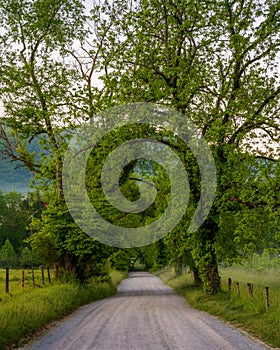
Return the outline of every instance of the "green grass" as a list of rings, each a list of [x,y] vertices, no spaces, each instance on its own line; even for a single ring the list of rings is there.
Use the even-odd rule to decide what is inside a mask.
[[[156,273],[167,284],[173,288],[178,293],[184,296],[188,303],[194,307],[203,310],[244,330],[270,345],[277,348],[280,347],[280,285],[279,272],[275,271],[271,271],[257,272],[252,269],[247,269],[239,267],[233,267],[229,268],[220,268],[222,291],[215,295],[209,295],[204,292],[198,287],[193,285],[192,275],[185,272],[182,276],[176,277],[172,269],[166,269]],[[265,296],[265,286],[269,287],[271,305],[269,310],[266,309]],[[251,302],[248,296],[247,283],[253,283],[253,298]],[[240,297],[238,297],[234,285],[236,281],[240,283]],[[232,280],[232,289],[229,293],[227,282],[229,276]]]
[[[25,269],[24,274],[24,289],[21,285],[22,275],[21,269],[10,269],[9,274],[9,294],[6,293],[6,287],[5,283],[6,277],[6,273],[5,269],[0,269],[0,301],[4,301],[9,300],[10,296],[14,296],[20,294],[24,292],[33,290],[32,277],[31,269]],[[35,281],[35,288],[42,288],[48,286],[47,271],[45,269],[45,285],[43,286],[42,282],[41,271],[38,267],[34,269]],[[52,282],[54,279],[54,270],[50,270]]]
[[[122,279],[126,277],[125,273],[114,271],[112,274],[112,283],[97,283],[93,281],[86,285],[81,285],[74,283],[55,283],[30,289],[18,287],[18,281],[15,279],[14,294],[6,295],[0,303],[0,350],[5,349],[9,346],[17,346],[25,341],[29,337],[44,326],[49,322],[60,318],[70,313],[82,305],[100,299],[107,297],[116,293],[116,288]],[[0,282],[1,289],[5,287],[2,280]]]

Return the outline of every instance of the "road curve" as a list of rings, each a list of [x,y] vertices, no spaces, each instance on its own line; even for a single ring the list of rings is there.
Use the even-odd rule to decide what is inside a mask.
[[[263,350],[269,348],[261,343],[253,340],[234,328],[230,327],[205,313],[188,307],[183,298],[179,296],[170,288],[162,283],[159,278],[146,272],[134,272],[120,284],[118,293],[114,296],[79,308],[76,312],[59,322],[56,327],[40,338],[25,347],[25,350],[112,350],[237,350]]]

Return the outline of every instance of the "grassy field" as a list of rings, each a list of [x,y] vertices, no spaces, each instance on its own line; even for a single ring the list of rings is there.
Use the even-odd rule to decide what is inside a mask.
[[[21,269],[9,269],[9,294],[6,293],[6,287],[5,283],[6,277],[6,273],[5,269],[0,269],[0,300],[4,302],[10,300],[10,297],[24,292],[33,290],[32,277],[31,269],[25,269],[24,274],[24,288],[22,288],[21,283],[22,277],[22,273]],[[45,285],[43,286],[42,282],[41,271],[38,267],[34,269],[35,281],[35,288],[44,288],[48,286],[47,270],[45,272]],[[51,281],[55,280],[54,279],[54,270],[50,270],[51,277]]]
[[[172,269],[165,269],[157,273],[160,278],[167,284],[176,290],[179,294],[183,295],[189,304],[194,307],[203,310],[224,320],[244,330],[270,345],[276,348],[280,347],[280,269],[273,269],[258,271],[252,268],[236,266],[234,267],[220,268],[222,291],[216,295],[208,295],[199,288],[193,285],[192,274],[185,272],[182,276],[176,277]],[[265,296],[265,287],[269,287],[270,301],[270,307],[267,311]],[[250,302],[248,292],[247,283],[253,283],[253,298]],[[239,282],[240,286],[240,297],[238,297],[235,287],[235,282]],[[228,280],[229,276],[232,280],[232,289],[230,293],[228,290]]]
[[[46,281],[44,287],[40,282],[41,271],[36,271],[35,280],[39,281],[34,289],[32,286],[31,273],[26,275],[28,276],[24,289],[21,288],[21,270],[11,270],[10,294],[5,293],[5,271],[0,269],[0,295],[1,299],[0,306],[0,350],[5,349],[10,349],[14,346],[18,346],[27,341],[30,336],[42,328],[49,322],[60,318],[68,314],[73,311],[81,305],[113,295],[116,291],[116,288],[122,279],[126,277],[126,273],[114,271],[111,276],[113,282],[109,283],[97,283],[94,281],[86,285],[80,285],[76,283],[62,283],[54,282],[50,284]]]

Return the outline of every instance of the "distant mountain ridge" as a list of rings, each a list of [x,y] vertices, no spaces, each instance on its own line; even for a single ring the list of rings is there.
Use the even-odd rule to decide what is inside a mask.
[[[3,159],[0,155],[0,190],[4,193],[15,191],[23,194],[24,195],[32,190],[28,187],[33,176],[30,170],[25,167],[22,163],[18,162],[12,161],[8,158]],[[35,152],[35,156],[37,159],[40,157],[40,153],[43,151],[39,143],[40,138],[39,137],[32,140],[32,142],[28,146],[29,152]],[[0,152],[1,154],[1,145],[0,147]]]
[[[12,163],[10,159],[0,159],[0,190],[4,193],[15,191],[23,194],[24,195],[30,191],[29,186],[30,181],[32,177],[31,172],[27,168],[22,165]]]

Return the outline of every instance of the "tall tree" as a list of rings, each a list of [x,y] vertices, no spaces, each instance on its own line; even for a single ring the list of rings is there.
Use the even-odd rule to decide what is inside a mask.
[[[99,91],[93,85],[95,70],[101,69],[99,58],[105,35],[99,36],[95,35],[93,22],[89,23],[88,20],[98,20],[98,14],[102,12],[96,4],[91,14],[86,14],[84,2],[77,0],[10,0],[0,2],[0,25],[2,32],[0,43],[0,89],[4,110],[4,118],[1,119],[0,130],[1,156],[8,157],[13,161],[24,165],[37,175],[35,186],[41,191],[47,208],[41,219],[35,219],[32,227],[33,233],[30,242],[42,262],[50,264],[58,262],[70,269],[74,267],[81,270],[81,275],[85,273],[87,260],[100,250],[98,244],[80,233],[68,214],[64,201],[62,187],[62,172],[63,154],[72,130],[80,122],[84,122],[95,113],[95,104],[101,100],[98,95]],[[40,159],[30,150],[29,144],[33,142],[38,137],[42,150]],[[47,255],[44,246],[49,247],[51,253]],[[102,270],[96,268],[94,273]],[[105,261],[99,258],[100,263]]]
[[[73,42],[81,33],[83,25],[83,6],[80,1],[34,0],[12,0],[0,2],[0,24],[2,32],[0,44],[0,58],[1,64],[0,73],[1,81],[0,85],[1,97],[4,107],[4,124],[11,129],[11,136],[7,134],[7,129],[1,127],[1,137],[3,148],[2,152],[15,161],[20,161],[36,174],[42,172],[44,176],[55,180],[57,194],[62,197],[62,188],[61,177],[63,137],[61,130],[71,125],[71,118],[67,102],[71,97],[75,79],[69,65],[63,61],[61,54],[63,47],[71,47]],[[27,146],[37,135],[43,135],[42,141],[49,154],[48,164],[44,168],[42,163],[38,164],[33,153],[29,152]]]
[[[232,171],[246,152],[256,156],[274,158],[275,154],[271,146],[272,142],[279,142],[280,120],[278,112],[280,88],[277,56],[280,44],[279,31],[279,2],[274,0],[264,1],[260,0],[248,1],[235,0],[213,1],[142,0],[133,2],[114,23],[118,36],[113,45],[115,54],[111,63],[112,72],[105,81],[115,101],[150,101],[166,104],[182,112],[195,123],[211,146],[216,161],[218,188],[216,200],[209,216],[203,225],[192,237],[192,254],[206,289],[212,292],[219,290],[219,277],[217,263],[218,236],[219,220],[224,202],[239,202],[238,197],[231,195],[235,188]]]

